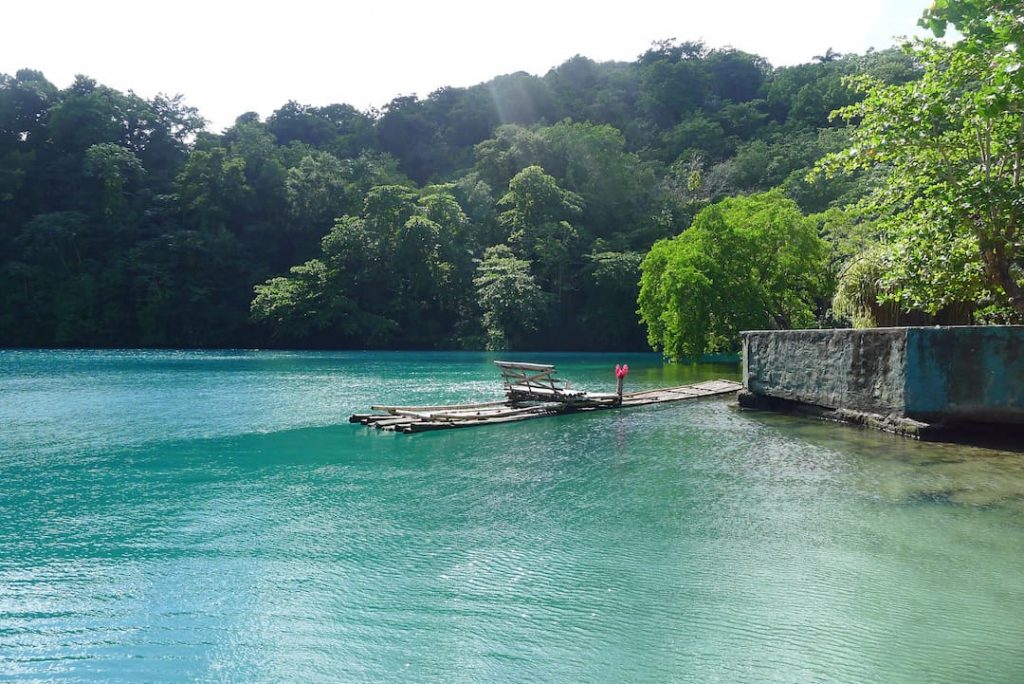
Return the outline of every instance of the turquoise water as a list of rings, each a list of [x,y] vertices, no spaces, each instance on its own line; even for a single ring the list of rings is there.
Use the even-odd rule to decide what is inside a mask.
[[[737,409],[723,399],[417,435],[381,433],[344,421],[373,402],[426,403],[491,398],[499,392],[489,355],[480,354],[210,352],[0,352],[0,681],[450,682],[1019,682],[1024,675],[1024,455],[918,443],[870,432]],[[576,386],[608,391],[615,362],[631,364],[627,390],[737,375],[735,366],[663,367],[655,356],[547,355],[523,360],[553,359]]]

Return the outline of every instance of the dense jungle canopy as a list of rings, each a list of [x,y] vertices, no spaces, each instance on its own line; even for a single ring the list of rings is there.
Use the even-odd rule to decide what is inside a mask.
[[[682,330],[688,344],[674,347],[642,324],[637,314],[642,266],[654,243],[682,234],[703,214],[687,249],[736,216],[783,217],[784,225],[728,233],[740,241],[719,256],[717,298],[781,303],[786,317],[764,310],[767,325],[831,323],[853,317],[831,307],[837,280],[881,240],[877,213],[849,209],[880,187],[887,171],[866,163],[842,173],[811,173],[818,159],[849,147],[859,116],[829,118],[834,109],[851,112],[870,95],[863,82],[897,89],[920,81],[926,65],[916,53],[895,48],[861,55],[826,53],[798,66],[774,68],[758,55],[670,40],[657,42],[634,62],[598,63],[579,55],[539,76],[514,72],[468,88],[443,88],[424,97],[399,96],[379,111],[360,111],[344,103],[318,107],[288,101],[266,119],[245,112],[224,132],[212,132],[179,95],[148,99],[108,88],[83,75],[63,90],[28,68],[0,80],[0,346],[56,346],[414,348],[483,348],[613,350],[661,348],[672,356],[730,348],[729,327],[758,322],[758,313],[703,323],[703,338]],[[765,250],[786,243],[786,227],[799,227],[800,253],[778,252],[803,270],[783,277],[767,274],[780,262]],[[752,195],[747,204],[711,205],[739,195]],[[694,283],[711,272],[695,257]],[[749,259],[738,271],[728,260]]]

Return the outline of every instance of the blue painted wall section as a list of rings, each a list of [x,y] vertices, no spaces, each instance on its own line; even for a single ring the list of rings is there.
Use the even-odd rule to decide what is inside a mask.
[[[1024,326],[908,328],[905,392],[905,415],[922,420],[955,419],[1001,422],[1024,423]]]

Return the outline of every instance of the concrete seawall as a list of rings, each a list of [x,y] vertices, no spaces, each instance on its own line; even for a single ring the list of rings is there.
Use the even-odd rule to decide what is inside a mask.
[[[752,331],[743,333],[743,375],[745,391],[740,397],[741,405],[768,408],[803,408],[822,417],[858,423],[924,438],[931,427],[975,423],[1024,425],[1024,326],[966,326],[962,327],[919,327],[849,330]]]

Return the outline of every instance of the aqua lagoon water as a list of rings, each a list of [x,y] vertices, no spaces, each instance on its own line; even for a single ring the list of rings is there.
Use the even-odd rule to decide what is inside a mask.
[[[0,351],[0,681],[455,682],[1024,682],[1024,455],[962,447],[921,444],[867,431],[736,409],[729,400],[709,400],[416,435],[381,433],[345,421],[374,402],[416,404],[492,398],[500,393],[489,355],[468,353],[78,352]],[[617,361],[631,364],[628,386],[640,388],[737,375],[735,366],[663,366],[656,356],[556,355],[526,358],[553,360],[577,386],[607,391]]]

